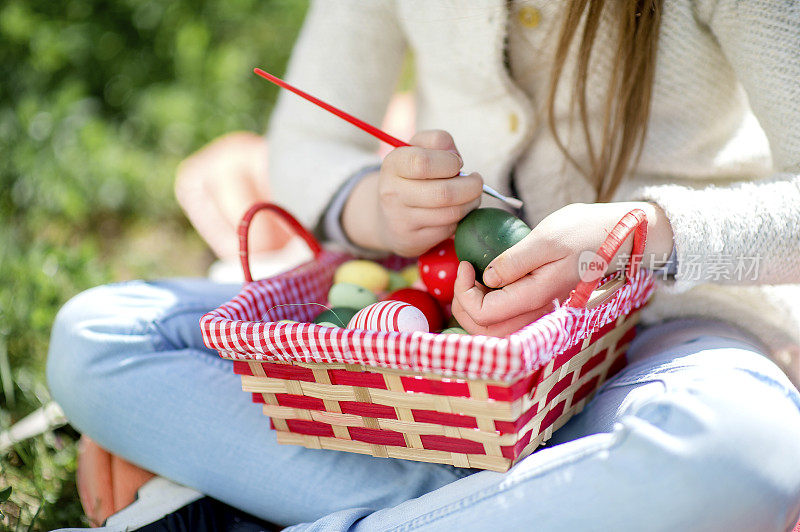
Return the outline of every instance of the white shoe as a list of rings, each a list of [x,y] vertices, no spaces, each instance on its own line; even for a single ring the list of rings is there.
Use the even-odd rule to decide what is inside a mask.
[[[125,532],[137,530],[162,518],[182,508],[203,497],[203,494],[193,489],[180,485],[165,478],[157,476],[145,483],[137,492],[137,498],[134,502],[118,512],[108,517],[103,527],[90,529],[99,532]],[[67,532],[87,529],[62,529],[58,532]]]

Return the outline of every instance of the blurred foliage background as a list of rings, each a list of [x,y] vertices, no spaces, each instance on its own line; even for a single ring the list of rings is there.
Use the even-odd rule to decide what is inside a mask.
[[[59,2],[40,0],[6,0],[0,4],[0,62],[3,74],[0,84],[0,283],[0,428],[4,429],[50,400],[43,375],[50,327],[58,308],[72,296],[91,286],[131,278],[204,274],[213,257],[182,216],[173,195],[174,170],[181,159],[218,135],[235,130],[263,131],[278,89],[255,79],[251,67],[265,64],[282,73],[307,7],[307,0],[74,0]],[[74,482],[76,433],[67,427],[19,444],[1,456],[0,487],[13,486],[10,500],[1,504],[0,528],[40,530],[85,525]]]

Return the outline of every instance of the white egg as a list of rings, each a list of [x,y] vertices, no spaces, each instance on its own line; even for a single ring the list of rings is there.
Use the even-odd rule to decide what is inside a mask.
[[[379,302],[364,308],[354,315],[347,327],[353,329],[405,332],[429,332],[429,325],[423,313],[415,307],[405,302],[388,300],[388,301]]]

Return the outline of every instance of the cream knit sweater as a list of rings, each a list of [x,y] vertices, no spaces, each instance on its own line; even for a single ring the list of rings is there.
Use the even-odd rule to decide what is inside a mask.
[[[674,230],[679,270],[674,282],[664,282],[642,316],[648,322],[687,316],[709,317],[732,322],[761,338],[784,367],[797,364],[800,350],[800,2],[789,0],[665,0],[649,129],[639,167],[620,187],[616,200],[651,200],[665,209]],[[512,168],[528,222],[534,224],[563,205],[594,200],[591,185],[564,159],[546,125],[543,109],[563,1],[449,0],[319,0],[312,5],[289,66],[287,79],[308,91],[372,123],[380,123],[398,79],[407,49],[415,55],[418,129],[443,128],[453,135],[468,169],[479,171],[487,184],[508,193]],[[288,206],[307,226],[315,225],[331,198],[348,178],[376,161],[376,141],[357,129],[286,92],[272,115],[270,174],[276,201]],[[612,49],[608,42],[614,27],[606,21],[595,50],[589,85],[590,125],[597,128]],[[571,84],[567,75],[556,101],[556,126],[579,161],[588,153],[578,126],[568,118]]]

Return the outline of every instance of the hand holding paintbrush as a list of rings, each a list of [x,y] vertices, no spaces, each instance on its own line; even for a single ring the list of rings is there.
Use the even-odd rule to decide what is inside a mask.
[[[416,134],[409,144],[259,69],[255,69],[256,74],[292,92],[334,114],[396,148],[384,158],[380,171],[363,177],[349,192],[341,217],[341,225],[350,240],[366,248],[386,250],[405,256],[416,256],[443,240],[453,235],[458,221],[480,205],[481,194],[488,191],[516,208],[522,205],[520,201],[502,196],[483,184],[482,178],[478,174],[461,172],[463,162],[451,136],[443,131],[423,131]]]
[[[315,104],[352,124],[382,141],[394,147],[402,147],[410,145],[375,127],[295,87],[283,80],[259,68],[255,68],[254,72],[258,75],[277,85],[290,91]],[[502,201],[516,210],[521,209],[523,205],[522,201],[516,198],[508,197],[495,190],[487,185],[483,184],[482,187],[483,192]],[[464,176],[468,174],[463,172],[460,175]]]

